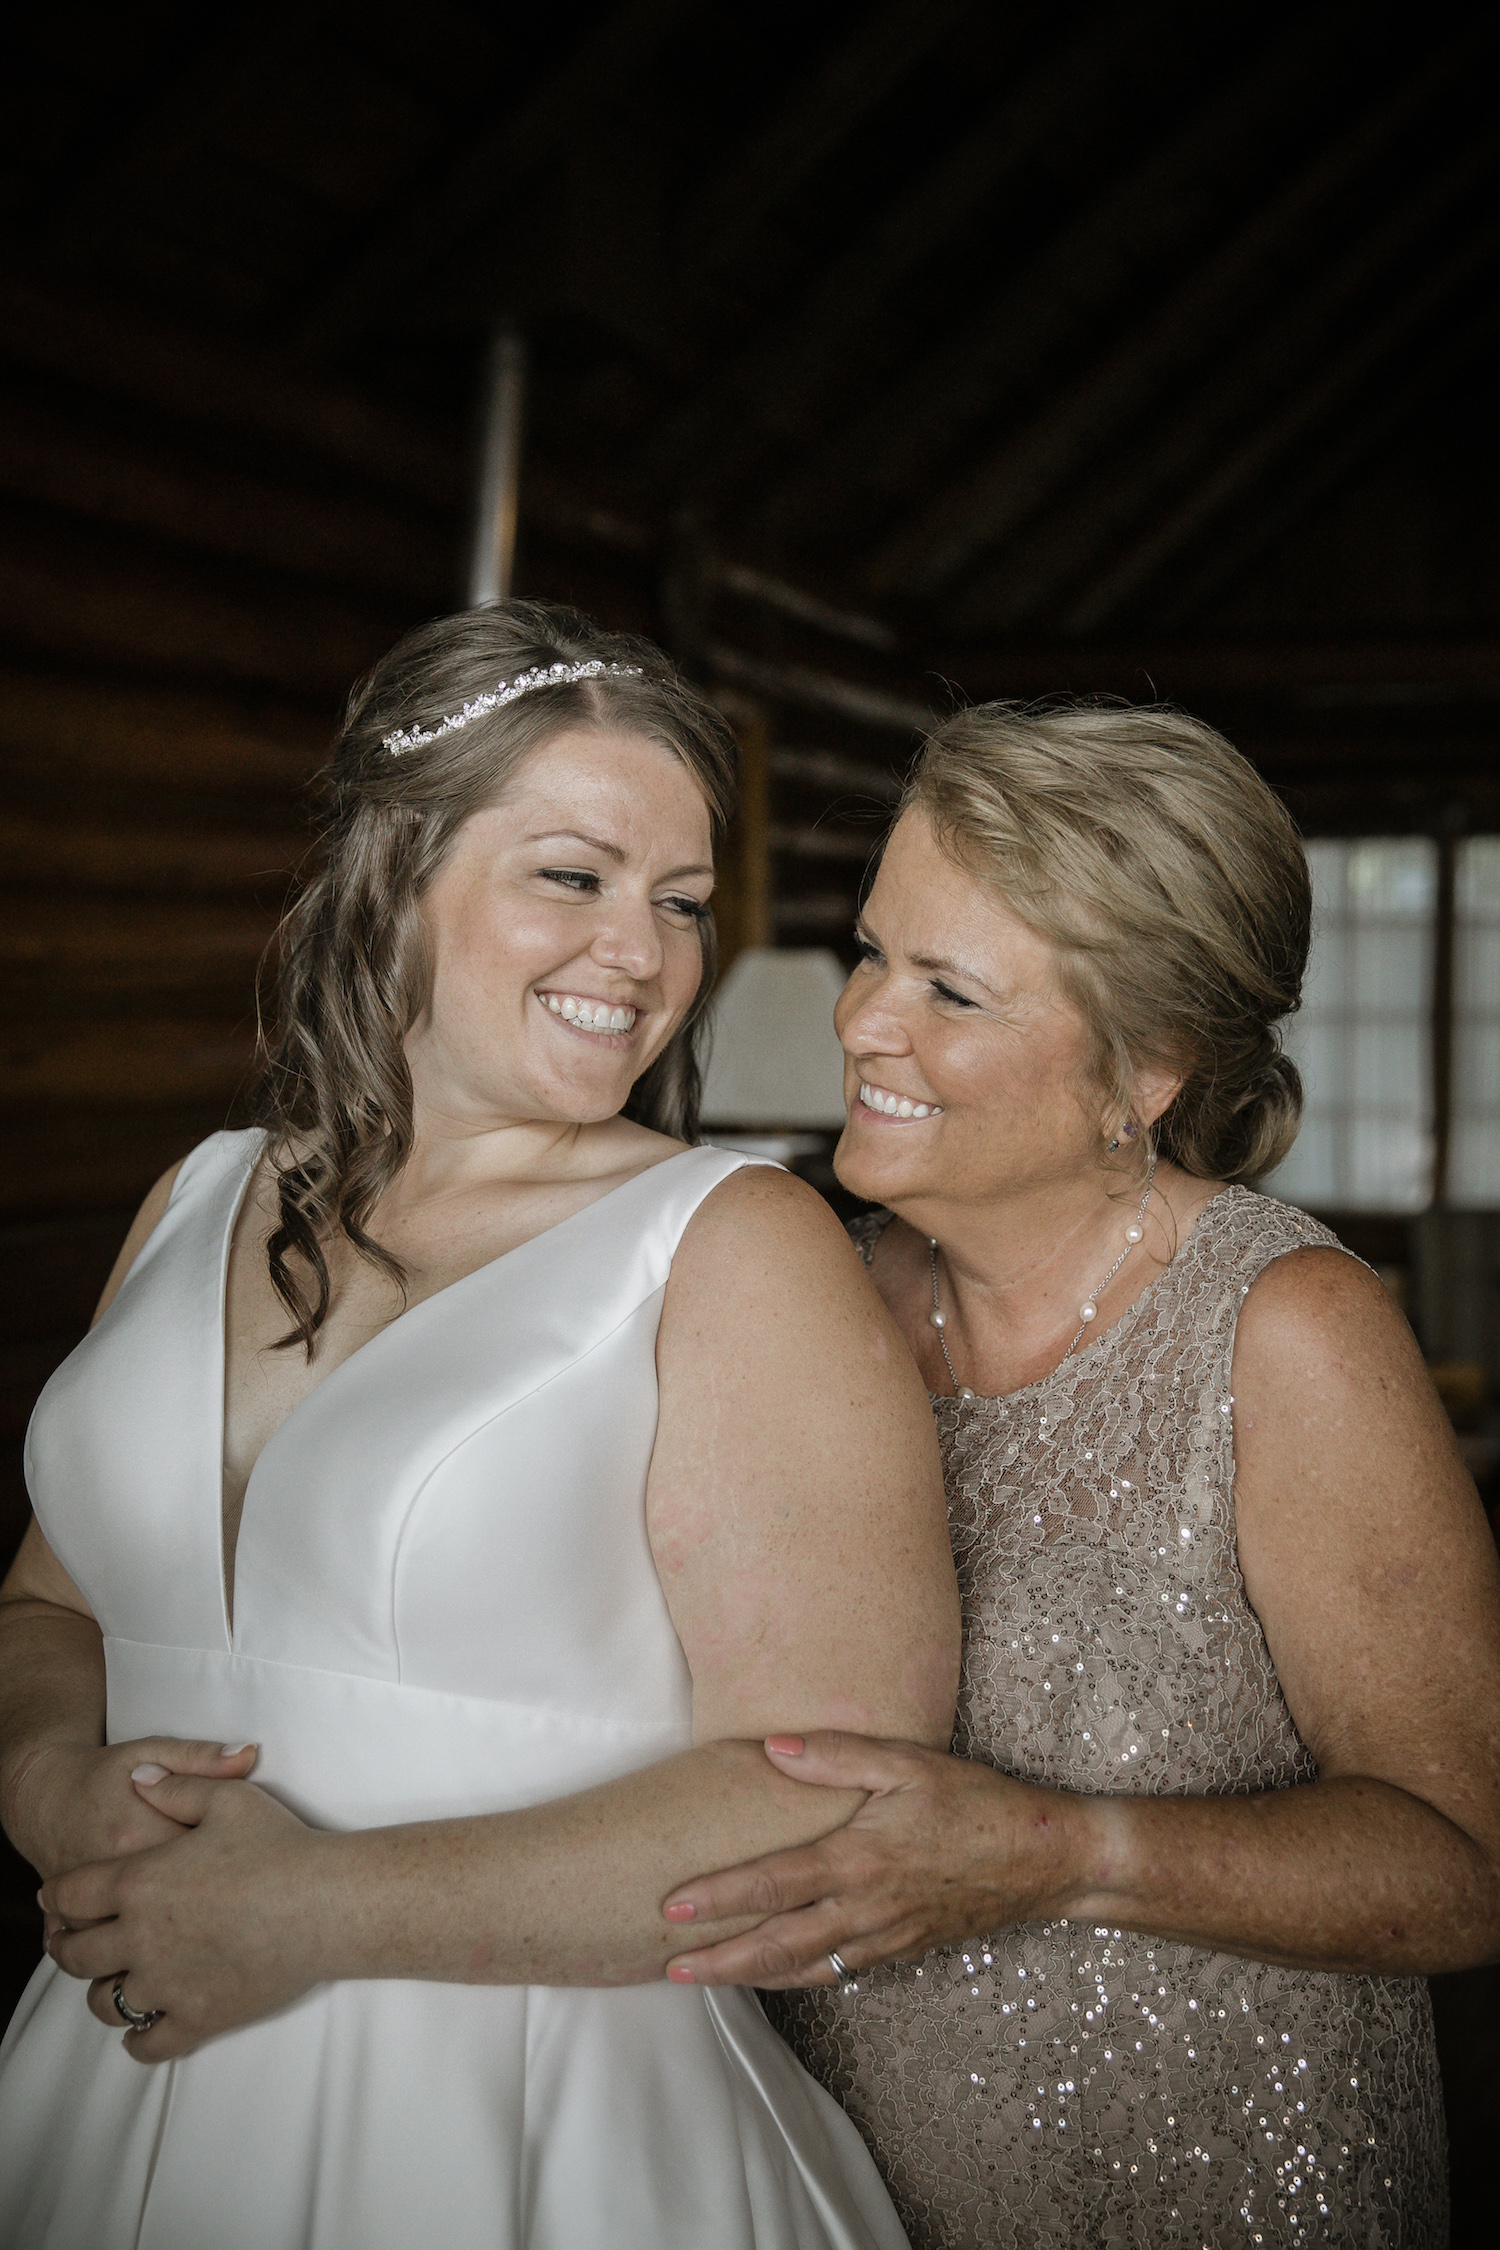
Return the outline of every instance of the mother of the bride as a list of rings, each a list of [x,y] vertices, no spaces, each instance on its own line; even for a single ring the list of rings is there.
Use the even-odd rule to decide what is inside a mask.
[[[1483,1517],[1410,1334],[1376,1279],[1307,1216],[1250,1191],[1295,1135],[1301,1090],[1274,1028],[1298,1000],[1310,934],[1308,866],[1290,821],[1248,765],[1208,728],[1168,711],[987,706],[956,715],[927,747],[884,855],[839,1016],[851,1109],[839,1176],[887,1211],[859,1224],[875,1278],[935,1393],[967,1632],[956,1757],[834,1734],[772,1748],[785,1772],[873,1792],[853,1821],[819,1844],[688,1886],[669,1916],[769,1909],[772,1920],[671,1973],[781,1987],[781,2027],[866,2130],[919,2250],[1055,2246],[1438,2245],[1447,2241],[1441,2098],[1424,1975],[1500,1952],[1500,1572]]]

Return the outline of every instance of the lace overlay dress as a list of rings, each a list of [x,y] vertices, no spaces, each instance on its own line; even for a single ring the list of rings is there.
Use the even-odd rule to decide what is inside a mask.
[[[857,1997],[823,1989],[765,1995],[768,2012],[806,2065],[853,2115],[875,2152],[916,2250],[1222,2249],[1224,2245],[1359,2245],[1361,2250],[1435,2250],[1448,2240],[1445,2129],[1429,2002],[1424,1981],[1297,1971],[1114,1929],[1061,1921],[996,1930],[959,1950],[860,1974]],[[1173,1262],[1112,1332],[1041,1381],[1007,1397],[934,1400],[964,1609],[965,1649],[955,1749],[1027,1780],[1084,1792],[1179,1794],[1260,1791],[1314,1779],[1237,1567],[1230,1375],[1238,1308],[1257,1274],[1282,1253],[1336,1239],[1303,1213],[1236,1187],[1211,1200]],[[854,1226],[867,1262],[883,1217]]]

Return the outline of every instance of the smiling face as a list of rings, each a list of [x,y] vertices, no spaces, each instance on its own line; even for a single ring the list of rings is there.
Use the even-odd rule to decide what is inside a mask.
[[[1088,1032],[1081,1012],[1058,987],[1056,951],[941,848],[924,813],[913,807],[896,824],[861,921],[862,955],[839,1002],[834,1021],[844,1047],[849,1122],[834,1157],[838,1176],[856,1195],[886,1204],[920,1225],[930,1206],[991,1202],[996,1197],[1064,1184],[1098,1170],[1106,1103],[1088,1082]]]
[[[537,748],[513,775],[499,801],[467,819],[420,903],[434,967],[430,1005],[405,1042],[418,1103],[477,1126],[523,1121],[587,1124],[616,1116],[637,1079],[660,1055],[690,1009],[702,976],[700,926],[713,885],[710,813],[701,791],[683,762],[653,741],[580,729]]]

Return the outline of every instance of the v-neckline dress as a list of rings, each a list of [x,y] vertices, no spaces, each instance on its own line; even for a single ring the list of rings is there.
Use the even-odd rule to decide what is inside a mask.
[[[264,1136],[216,1134],[181,1167],[168,1208],[107,1313],[47,1385],[28,1433],[27,1478],[44,1535],[93,1608],[105,1638],[110,1741],[160,1734],[261,1744],[255,1781],[316,1826],[341,1830],[526,1807],[607,1781],[691,1746],[691,1681],[651,1557],[643,1504],[658,1411],[654,1345],[675,1246],[698,1204],[745,1159],[701,1148],[668,1159],[408,1311],[333,1371],[283,1422],[254,1465],[237,1536],[233,1628],[225,1608],[222,1502],[224,1292],[230,1238]],[[579,2250],[899,2250],[906,2240],[856,2130],[776,2038],[748,1990],[498,1988],[389,1980],[333,1984],[172,2064],[141,2067],[49,1960],[34,1975],[0,2052],[0,2241],[10,2250]]]

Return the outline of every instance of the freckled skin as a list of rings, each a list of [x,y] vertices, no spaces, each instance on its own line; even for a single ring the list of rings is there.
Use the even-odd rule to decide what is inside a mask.
[[[1232,1373],[1239,1562],[1294,1719],[1319,1765],[1318,1782],[1257,1796],[1092,1798],[1023,1785],[987,1767],[899,1743],[824,1732],[776,1763],[824,1786],[871,1793],[846,1826],[815,1845],[702,1878],[669,1902],[699,1919],[777,1908],[765,1925],[693,1959],[699,1980],[785,1985],[827,1982],[830,1946],[856,1967],[956,1944],[980,1930],[1055,1916],[1097,1921],[1290,1966],[1403,1974],[1452,1968],[1500,1956],[1500,1559],[1408,1326],[1371,1273],[1337,1251],[1311,1248],[1276,1260],[1254,1284],[1240,1314]],[[933,1328],[929,1236],[939,1240],[946,1335],[961,1380],[990,1395],[1016,1390],[1055,1368],[1078,1324],[1080,1302],[1119,1253],[1122,1209],[1133,1215],[1142,1166],[1122,1177],[1103,1162],[1103,1145],[1122,1121],[1090,1087],[1084,1026],[1061,988],[1048,944],[942,850],[921,814],[898,823],[864,913],[870,949],[838,1005],[851,1115],[835,1159],[845,1185],[898,1213],[874,1252],[873,1277],[932,1391],[954,1388]],[[1163,1268],[1217,1186],[1161,1164],[1141,1243],[1097,1300],[1101,1335]],[[940,1107],[941,1115],[908,1123],[872,1114],[856,1100],[861,1082]],[[1131,1114],[1148,1126],[1173,1099],[1179,1080],[1156,1066],[1138,1072]]]
[[[607,1985],[657,1978],[683,1941],[660,1912],[665,1892],[699,1868],[824,1834],[860,1802],[860,1792],[811,1789],[777,1771],[760,1746],[769,1730],[835,1723],[947,1742],[958,1672],[958,1608],[935,1436],[919,1380],[847,1239],[821,1199],[784,1172],[750,1167],[718,1185],[687,1226],[666,1287],[658,1338],[659,1424],[647,1491],[647,1523],[666,1600],[692,1675],[694,1749],[612,1784],[524,1812],[339,1835],[312,1832],[243,1779],[255,1755],[218,1763],[218,1746],[154,1744],[103,1750],[103,1649],[96,1624],[34,1526],[0,1601],[0,1786],[12,1832],[44,1869],[54,1957],[68,1973],[93,1980],[90,2008],[116,2031],[108,1980],[122,1948],[140,2004],[166,2014],[127,2048],[140,2061],[167,2060],[324,1982],[346,1977]],[[708,811],[689,773],[655,742],[572,733],[536,751],[502,799],[470,820],[421,905],[434,955],[433,1003],[408,1040],[417,1145],[371,1227],[409,1268],[412,1303],[550,1226],[679,1147],[618,1114],[631,1086],[679,1027],[702,973],[695,915],[711,888]],[[270,1349],[286,1322],[265,1275],[264,1241],[274,1210],[262,1180],[230,1252],[225,1527],[230,1555],[248,1466],[293,1404],[400,1309],[389,1283],[333,1244],[334,1303],[311,1360]],[[547,991],[635,1008],[631,1033],[592,1040],[546,1008]],[[116,1270],[115,1287],[164,1210],[171,1177],[148,1199]],[[130,1785],[143,1749],[170,1770],[159,1783]],[[557,836],[583,826],[608,850]],[[120,1832],[134,1857],[110,1857]]]

